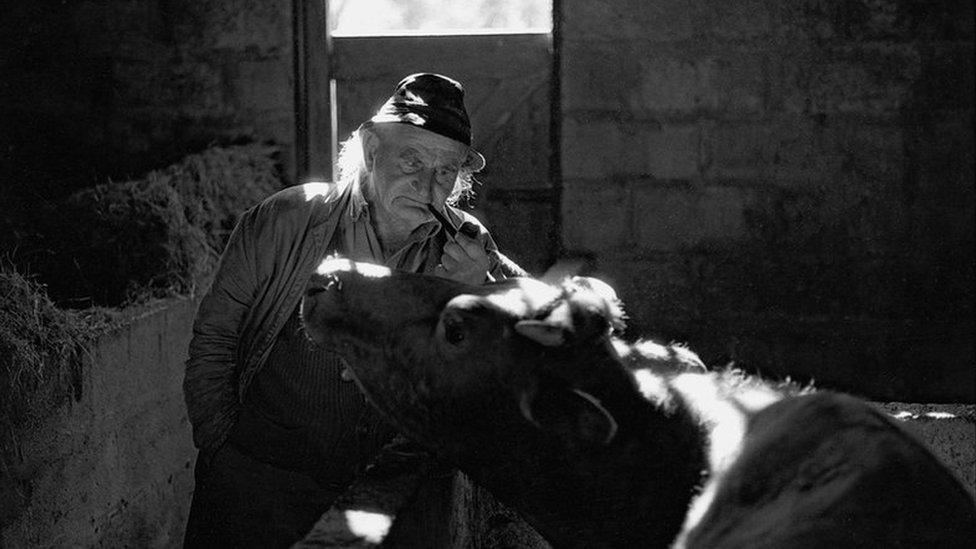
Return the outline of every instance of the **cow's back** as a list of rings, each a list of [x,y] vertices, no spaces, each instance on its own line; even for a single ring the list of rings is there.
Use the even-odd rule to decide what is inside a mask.
[[[713,498],[698,524],[685,536],[685,547],[969,547],[976,535],[976,513],[972,498],[928,450],[892,421],[863,402],[849,396],[823,392],[785,399],[764,409],[750,418],[739,456],[726,471],[717,473],[705,495]]]

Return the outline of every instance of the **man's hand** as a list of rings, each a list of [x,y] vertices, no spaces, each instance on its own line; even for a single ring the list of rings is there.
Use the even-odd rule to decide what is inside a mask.
[[[485,230],[472,223],[466,222],[452,239],[445,244],[440,260],[441,264],[436,267],[433,274],[458,281],[477,285],[485,282],[490,264],[489,256],[485,248],[488,236]]]

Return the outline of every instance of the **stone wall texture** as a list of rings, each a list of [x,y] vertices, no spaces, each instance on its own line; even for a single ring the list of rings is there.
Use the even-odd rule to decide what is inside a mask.
[[[974,277],[973,2],[961,1],[912,2],[897,0],[795,1],[563,0],[560,4],[562,241],[565,251],[592,257],[595,269],[618,289],[631,315],[631,333],[686,341],[713,364],[730,363],[771,375],[792,377],[881,399],[972,402],[976,395],[972,377]]]
[[[213,144],[243,139],[272,140],[284,146],[286,163],[294,140],[292,21],[290,0],[225,1],[207,0],[92,0],[68,1],[7,2],[0,23],[0,197],[50,198],[112,179],[130,179]]]

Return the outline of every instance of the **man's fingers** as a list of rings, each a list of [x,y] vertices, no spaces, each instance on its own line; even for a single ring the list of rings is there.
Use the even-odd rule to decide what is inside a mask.
[[[457,269],[460,264],[459,260],[446,253],[443,253],[440,259],[441,265],[448,271],[453,271]]]
[[[439,266],[435,270],[433,274],[472,284],[480,284],[485,281],[490,261],[486,247],[488,237],[487,232],[482,232],[474,223],[464,223],[455,235],[444,244]]]
[[[462,235],[472,239],[476,239],[481,231],[479,228],[479,226],[469,221],[466,221],[460,226],[459,231]]]
[[[442,264],[438,264],[434,269],[432,274],[439,277],[444,278],[451,278],[450,273],[449,274]]]
[[[444,247],[444,252],[449,254],[456,259],[464,261],[464,255],[473,260],[479,260],[486,256],[485,245],[483,238],[480,234],[474,238],[470,238],[459,233],[455,237],[453,241],[449,241]]]
[[[444,244],[443,253],[455,259],[459,260],[463,259],[465,255],[467,255],[464,249],[460,244],[453,240],[451,240]]]

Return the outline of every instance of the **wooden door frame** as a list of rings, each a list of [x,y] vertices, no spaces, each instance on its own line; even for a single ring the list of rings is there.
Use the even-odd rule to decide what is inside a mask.
[[[295,184],[310,181],[330,181],[333,176],[333,135],[331,85],[331,36],[328,18],[328,0],[293,0],[293,43],[295,126]]]

